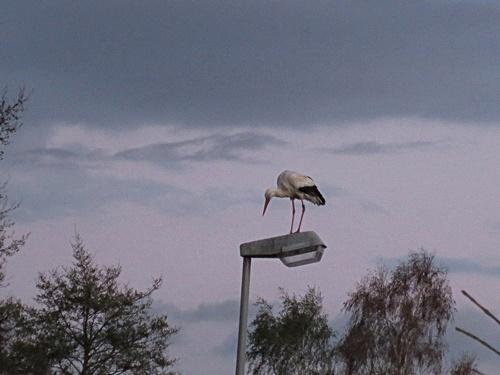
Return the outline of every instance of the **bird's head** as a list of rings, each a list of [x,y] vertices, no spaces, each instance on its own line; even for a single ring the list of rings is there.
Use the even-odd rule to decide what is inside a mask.
[[[273,190],[270,188],[265,191],[265,203],[262,215],[263,217],[265,213],[268,205],[270,201],[273,196]]]

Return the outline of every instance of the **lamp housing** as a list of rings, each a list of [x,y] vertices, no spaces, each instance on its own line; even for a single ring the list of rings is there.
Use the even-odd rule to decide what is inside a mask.
[[[307,231],[263,239],[245,243],[240,245],[240,254],[242,257],[261,258],[279,258],[286,267],[295,267],[320,261],[324,252],[326,246],[317,234],[312,231]]]

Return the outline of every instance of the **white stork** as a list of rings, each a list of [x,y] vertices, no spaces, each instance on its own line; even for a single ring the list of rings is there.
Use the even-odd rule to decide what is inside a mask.
[[[268,205],[272,197],[286,198],[290,198],[292,205],[292,219],[290,231],[290,235],[293,230],[295,211],[294,199],[300,199],[302,206],[302,212],[298,228],[296,232],[300,232],[302,222],[305,210],[304,199],[318,205],[325,205],[325,199],[319,191],[315,183],[312,178],[293,171],[285,170],[278,176],[277,183],[277,189],[270,188],[265,191],[265,203],[262,216],[264,216]]]

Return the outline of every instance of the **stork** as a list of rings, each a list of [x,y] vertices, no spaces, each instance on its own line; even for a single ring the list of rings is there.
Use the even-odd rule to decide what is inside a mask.
[[[300,232],[302,222],[305,211],[304,199],[318,205],[325,205],[325,200],[315,184],[314,180],[310,177],[293,171],[285,170],[278,176],[277,183],[277,189],[270,188],[265,191],[265,203],[262,215],[264,215],[272,197],[287,198],[291,199],[292,209],[292,220],[290,230],[290,234],[292,233],[295,213],[295,208],[294,199],[300,199],[302,206],[302,212],[298,228],[296,232]]]

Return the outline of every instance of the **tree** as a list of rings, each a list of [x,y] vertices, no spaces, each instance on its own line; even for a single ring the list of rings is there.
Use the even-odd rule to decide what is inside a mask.
[[[474,340],[490,350],[491,351],[500,356],[500,350],[497,349],[490,344],[485,341],[477,336],[459,327],[455,327],[456,330]],[[500,325],[500,321],[491,311],[486,308],[475,299],[468,293],[464,290],[462,290],[462,294],[464,295],[473,303],[487,316]]]
[[[44,348],[37,346],[35,340],[37,329],[32,319],[33,313],[33,309],[12,298],[7,298],[0,306],[0,374],[11,375],[49,375],[49,366],[47,352]]]
[[[458,360],[453,363],[449,373],[452,375],[466,375],[483,374],[477,369],[476,362],[476,358],[471,355],[466,353]]]
[[[334,332],[328,325],[327,315],[322,312],[322,298],[319,292],[310,287],[307,292],[302,298],[290,295],[281,290],[281,311],[275,316],[272,306],[262,298],[257,302],[258,312],[250,327],[247,355],[249,362],[249,373],[256,375],[300,375],[304,374],[313,375],[324,375],[333,374],[333,366],[334,348],[333,344]]]
[[[11,356],[13,343],[17,340],[19,330],[19,323],[23,314],[23,306],[19,302],[12,299],[11,297],[2,301],[0,305],[0,374],[11,373],[13,368]]]
[[[346,374],[397,375],[408,375],[422,373],[441,374],[445,349],[444,336],[447,326],[453,315],[454,304],[446,270],[437,266],[433,255],[423,251],[411,253],[406,262],[401,262],[392,272],[382,267],[359,283],[344,305],[344,311],[351,314],[347,330],[338,347],[338,353]]]
[[[20,302],[10,298],[0,298],[0,374],[15,374],[12,356],[21,328],[23,324],[25,313],[25,308]],[[25,243],[28,235],[23,235],[17,238],[12,229],[14,222],[8,217],[11,213],[18,205],[9,204],[6,192],[6,184],[5,182],[0,185],[0,287],[5,285],[5,274],[4,269],[8,258],[18,252]],[[0,161],[4,154],[3,147],[9,143],[9,138],[17,129],[21,125],[20,121],[21,115],[24,109],[24,104],[27,99],[24,93],[24,90],[20,90],[16,99],[12,103],[8,101],[5,91],[0,99]]]
[[[4,286],[5,276],[4,268],[8,258],[18,252],[26,242],[28,235],[27,233],[17,238],[15,237],[15,233],[11,230],[15,223],[8,217],[11,213],[18,205],[10,205],[6,193],[6,183],[0,185],[0,286]]]
[[[171,337],[178,331],[167,323],[167,315],[151,315],[152,293],[160,287],[161,279],[156,279],[148,290],[142,292],[117,283],[121,272],[120,267],[109,267],[99,268],[94,262],[92,257],[85,249],[81,238],[77,235],[72,245],[74,261],[72,267],[53,270],[50,274],[40,274],[37,286],[39,292],[35,299],[40,306],[33,315],[36,331],[33,340],[38,352],[48,358],[52,374],[108,375],[129,374],[172,374],[171,370],[174,360],[169,357],[166,351]]]
[[[8,144],[11,136],[22,124],[20,120],[22,113],[24,110],[24,105],[28,98],[23,89],[20,89],[14,102],[8,100],[6,91],[5,89],[0,99],[0,145],[4,146]],[[4,153],[3,149],[0,149],[0,159],[2,159]]]
[[[4,282],[5,276],[3,271],[7,258],[18,252],[25,243],[27,236],[25,235],[15,239],[11,229],[14,224],[9,218],[9,214],[16,208],[16,205],[9,205],[6,193],[6,182],[0,185],[0,286]],[[23,89],[21,89],[18,94],[16,99],[12,102],[7,99],[7,95],[5,90],[0,99],[0,160],[3,159],[4,152],[3,147],[8,144],[11,136],[21,125],[21,116],[24,109],[24,105],[27,99]]]

